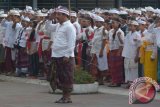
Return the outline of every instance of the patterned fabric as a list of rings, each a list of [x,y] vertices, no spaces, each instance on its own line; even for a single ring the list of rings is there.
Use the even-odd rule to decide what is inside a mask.
[[[96,79],[97,79],[98,75],[97,64],[98,66],[97,61],[96,54],[94,54],[92,58],[90,66],[92,66],[90,68],[90,72],[92,76]]]
[[[5,50],[3,46],[1,44],[0,47],[0,63],[3,63],[5,59]]]
[[[73,90],[73,80],[74,70],[75,64],[75,60],[74,58],[70,58],[68,63],[66,63],[63,61],[63,57],[59,57],[61,58],[53,58],[53,60],[55,67],[56,74],[54,75],[56,75],[55,78],[55,83],[57,88],[62,90],[65,91],[69,91],[69,92]]]
[[[158,82],[160,85],[160,48],[158,48],[158,71],[157,69],[158,73]]]
[[[47,78],[50,73],[48,72],[50,72],[51,58],[51,51],[44,51],[42,52],[42,56],[44,67],[44,71],[43,69],[44,72],[47,76]]]
[[[124,81],[123,74],[123,69],[124,71],[123,66],[123,57],[120,56],[122,55],[118,55],[118,51],[120,50],[112,50],[114,51],[110,51],[108,59],[109,63],[108,62],[109,66],[109,70],[111,74],[112,82],[113,83],[117,83],[115,84],[122,83]]]
[[[29,72],[30,76],[38,76],[39,70],[39,57],[37,52],[31,55],[29,55]]]
[[[17,48],[16,61],[16,67],[19,68],[25,68],[29,66],[29,58],[25,49],[26,48],[19,48],[18,50]]]
[[[5,49],[5,55],[6,53],[5,58],[5,66],[6,72],[12,72],[14,69],[14,63],[12,59],[12,57],[11,48],[7,47]]]

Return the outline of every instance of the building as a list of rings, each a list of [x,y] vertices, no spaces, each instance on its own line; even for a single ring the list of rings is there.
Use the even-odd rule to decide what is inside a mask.
[[[154,8],[160,7],[160,0],[71,0],[69,1],[71,1],[71,8],[82,9],[92,9],[96,7],[107,8],[111,8],[116,7],[116,8],[120,6],[129,7],[134,7],[134,8],[138,7],[151,6],[156,7]],[[35,8],[50,8],[55,7],[59,5],[68,6],[68,2],[69,0],[6,0],[0,0],[0,8],[2,9],[6,9],[17,8],[24,9],[26,5],[29,5],[34,7]]]

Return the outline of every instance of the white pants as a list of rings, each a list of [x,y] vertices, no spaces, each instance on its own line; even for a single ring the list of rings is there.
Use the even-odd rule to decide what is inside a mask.
[[[125,75],[125,82],[132,81],[133,81],[138,78],[138,63],[135,63],[134,59],[131,59],[125,58],[124,61]]]

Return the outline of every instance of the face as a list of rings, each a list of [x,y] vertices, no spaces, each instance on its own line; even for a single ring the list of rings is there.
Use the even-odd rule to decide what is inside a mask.
[[[64,14],[57,12],[56,17],[59,23],[63,23],[64,19],[65,15],[64,17]]]
[[[115,28],[119,28],[119,22],[115,21],[112,22],[112,27]]]
[[[145,29],[146,26],[142,24],[139,25],[139,30],[141,30]]]
[[[31,19],[33,16],[33,14],[29,13],[26,15]]]
[[[98,27],[98,28],[102,26],[102,22],[96,21],[95,22],[96,27]]]
[[[135,31],[137,27],[138,26],[133,25],[129,25],[129,30],[131,31]]]
[[[21,23],[23,27],[26,27],[26,21],[22,20]]]
[[[51,20],[56,19],[56,13],[55,12],[53,13],[50,15],[49,16],[50,21]]]
[[[71,23],[74,23],[75,22],[77,18],[72,16],[71,17]]]
[[[16,22],[20,22],[21,18],[20,20],[20,16],[13,16],[13,20]]]
[[[90,26],[90,21],[89,21],[85,19],[81,19],[81,26],[84,28]]]
[[[108,23],[104,23],[105,30],[106,29],[110,29],[111,27],[112,26]]]

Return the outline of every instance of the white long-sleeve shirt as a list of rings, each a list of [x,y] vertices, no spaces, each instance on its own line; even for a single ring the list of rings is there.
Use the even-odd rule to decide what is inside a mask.
[[[0,44],[3,44],[4,46],[4,42],[5,32],[6,28],[2,26],[1,25],[0,23]]]
[[[137,31],[133,32],[130,31],[126,36],[124,41],[124,45],[122,53],[122,56],[126,58],[133,59],[136,57],[137,53],[138,46],[139,48],[141,44],[141,36]],[[136,42],[135,40],[136,38]]]
[[[109,31],[109,42],[110,50],[114,50],[119,49],[120,46],[123,46],[123,43],[122,45],[118,37],[118,33],[120,32],[121,33],[120,37],[124,42],[124,32],[119,28],[116,32],[115,38],[113,41],[113,35],[115,31],[116,30],[112,29]]]
[[[76,38],[77,40],[80,39],[81,27],[79,23],[78,22],[78,21],[74,22],[73,24],[76,30]]]
[[[15,29],[12,28],[13,22],[11,21],[5,21],[3,25],[5,28],[6,26],[5,38],[4,39],[4,43],[6,47],[14,48],[14,46],[16,39],[16,30],[22,27],[21,23],[17,23]]]
[[[155,27],[155,24],[151,24],[148,29],[148,33],[149,32],[156,36],[156,43],[159,48],[160,46],[160,27]]]
[[[52,41],[53,41],[52,48],[52,57],[74,57],[74,51],[76,39],[76,32],[74,27],[72,23],[69,20],[67,21],[62,24],[60,24],[58,23],[56,28],[55,35]],[[56,27],[53,27],[53,31],[55,28]]]

